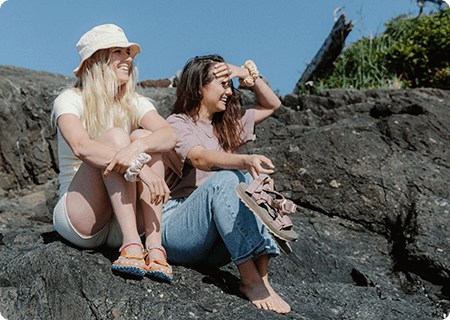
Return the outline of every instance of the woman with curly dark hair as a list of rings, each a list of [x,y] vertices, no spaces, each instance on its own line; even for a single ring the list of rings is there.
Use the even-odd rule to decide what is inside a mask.
[[[266,119],[282,104],[270,88],[259,76],[255,64],[249,60],[243,68],[227,64],[222,57],[214,55],[193,58],[184,68],[177,89],[177,99],[175,103],[173,113],[167,120],[179,137],[179,141],[174,149],[163,156],[166,167],[166,181],[171,191],[171,198],[163,208],[162,231],[162,241],[170,261],[174,263],[188,265],[221,266],[231,261],[237,265],[241,276],[240,291],[257,307],[281,313],[290,312],[290,306],[273,290],[268,281],[268,265],[269,257],[280,253],[276,243],[265,227],[237,196],[236,188],[240,182],[250,183],[261,174],[271,174],[274,167],[271,160],[262,155],[249,155],[236,153],[246,142],[254,139],[253,127]],[[251,86],[256,95],[258,102],[255,106],[246,110],[241,109],[232,84],[231,78],[238,78],[242,85]],[[261,164],[265,164],[271,169],[265,169]],[[248,170],[246,175],[239,170]]]

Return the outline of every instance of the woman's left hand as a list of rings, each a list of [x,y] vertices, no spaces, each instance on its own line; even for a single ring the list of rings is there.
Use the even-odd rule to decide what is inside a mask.
[[[260,174],[271,174],[275,171],[273,170],[275,167],[270,159],[262,155],[252,154],[250,155],[246,155],[245,158],[246,160],[244,161],[245,169],[251,174],[254,179],[258,178]],[[270,169],[265,169],[262,165],[263,164],[267,165]]]
[[[165,205],[169,199],[170,194],[170,190],[167,185],[164,179],[157,174],[149,167],[145,166],[139,174],[139,179],[149,187],[150,193],[150,201],[152,204],[159,205],[162,201]]]

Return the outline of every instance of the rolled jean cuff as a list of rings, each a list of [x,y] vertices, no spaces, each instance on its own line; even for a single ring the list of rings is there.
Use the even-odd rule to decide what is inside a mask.
[[[239,257],[236,259],[232,259],[236,266],[237,266],[243,263],[251,258],[256,259],[261,256],[265,254],[267,254],[271,257],[275,257],[279,255],[280,254],[280,250],[277,246],[270,243],[272,241],[267,241],[267,239],[263,239],[256,247],[253,251],[243,256]]]
[[[274,258],[280,254],[279,250],[275,250],[271,249],[273,250],[265,250],[254,256],[253,257],[254,260],[258,259],[260,257],[265,254],[269,255],[269,258]]]

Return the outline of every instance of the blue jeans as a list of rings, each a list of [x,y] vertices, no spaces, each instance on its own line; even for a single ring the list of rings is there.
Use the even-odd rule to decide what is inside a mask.
[[[167,252],[168,258],[172,263],[188,265],[199,263],[215,266],[222,266],[232,261],[237,265],[262,254],[276,255],[280,253],[276,243],[263,225],[251,210],[247,208],[237,195],[235,189],[240,182],[251,183],[253,179],[249,173],[245,175],[239,171],[223,170],[216,173],[207,180],[188,197],[180,199],[170,199],[163,209],[162,226],[162,244]]]

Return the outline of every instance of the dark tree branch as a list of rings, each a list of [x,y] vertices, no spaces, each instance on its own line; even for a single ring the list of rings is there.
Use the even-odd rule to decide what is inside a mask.
[[[345,24],[345,14],[344,12],[335,24],[331,32],[314,58],[303,73],[294,90],[294,93],[298,93],[302,85],[308,81],[313,79],[313,77],[322,74],[327,70],[332,67],[332,64],[341,52],[343,47],[345,44],[345,40],[352,29],[353,25],[351,21],[347,24]]]

